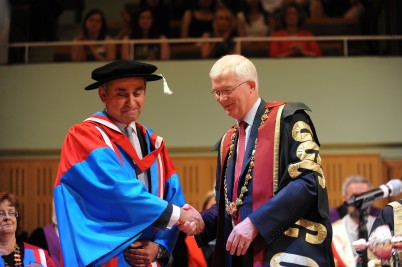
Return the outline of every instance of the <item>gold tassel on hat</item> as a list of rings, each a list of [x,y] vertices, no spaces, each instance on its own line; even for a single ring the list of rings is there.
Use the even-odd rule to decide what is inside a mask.
[[[168,95],[172,95],[173,93],[170,89],[165,78],[162,74],[158,74],[162,77],[163,81],[163,86],[164,94]]]

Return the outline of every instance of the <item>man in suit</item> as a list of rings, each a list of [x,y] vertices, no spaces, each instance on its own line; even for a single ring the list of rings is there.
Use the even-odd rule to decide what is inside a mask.
[[[218,159],[216,186],[216,205],[201,213],[205,224],[204,232],[196,236],[199,246],[207,244],[216,237],[216,247],[213,266],[281,266],[289,264],[296,264],[302,266],[334,266],[331,248],[332,230],[328,215],[328,201],[325,178],[321,166],[321,159],[319,153],[319,144],[313,124],[305,111],[309,108],[302,103],[266,102],[260,98],[257,72],[253,63],[248,59],[240,55],[228,55],[219,59],[213,66],[209,73],[212,84],[212,94],[228,115],[236,120],[234,126],[230,128],[217,145]],[[181,225],[181,229],[190,235],[195,233]]]

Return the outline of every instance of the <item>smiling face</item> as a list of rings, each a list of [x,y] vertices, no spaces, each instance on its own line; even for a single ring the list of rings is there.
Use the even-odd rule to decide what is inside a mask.
[[[214,78],[216,79],[211,79],[212,85],[212,89],[217,92],[230,91],[230,93],[221,93],[220,96],[216,95],[214,96],[218,102],[222,107],[226,113],[228,115],[237,120],[243,120],[246,115],[253,105],[258,98],[258,93],[255,87],[256,83],[252,80],[245,81],[241,80],[232,73],[227,73]],[[232,88],[237,87],[234,89]]]
[[[0,223],[0,236],[4,236],[9,235],[14,236],[17,230],[17,218],[14,216],[7,215],[10,213],[16,213],[16,209],[7,198],[0,203],[0,210],[3,214],[3,211],[5,215],[4,217],[0,217],[1,222]]]
[[[146,86],[145,79],[141,77],[130,77],[115,80],[108,82],[106,86],[107,88],[103,85],[99,88],[99,95],[102,101],[105,105],[108,113],[113,119],[120,123],[128,125],[138,119],[141,113],[146,97]]]

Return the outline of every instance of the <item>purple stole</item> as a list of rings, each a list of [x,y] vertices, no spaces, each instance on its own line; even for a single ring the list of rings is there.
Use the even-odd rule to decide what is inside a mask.
[[[60,255],[61,251],[60,250],[60,244],[59,239],[56,233],[54,224],[49,224],[44,227],[43,226],[44,233],[48,246],[48,250],[50,255],[53,259],[58,267],[59,265],[60,267]]]
[[[278,182],[278,165],[280,130],[280,121],[281,115],[285,102],[268,102],[265,107],[269,109],[268,118],[262,126],[258,130],[258,138],[253,171],[252,177],[253,181],[253,185],[259,185],[257,186],[253,186],[252,193],[252,210],[255,210],[272,198]],[[257,236],[253,243],[253,255],[254,267],[264,266],[265,252],[266,246],[262,238]],[[231,128],[224,137],[221,152],[221,167],[225,164],[224,160],[226,159],[230,149],[231,141],[231,137],[235,128]],[[221,168],[220,178],[223,179],[223,168]]]

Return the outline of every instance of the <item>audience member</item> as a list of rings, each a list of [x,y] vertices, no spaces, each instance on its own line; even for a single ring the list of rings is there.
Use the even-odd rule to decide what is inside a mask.
[[[223,38],[223,42],[203,42],[201,52],[202,58],[217,58],[221,57],[225,55],[234,53],[235,49],[235,43],[232,39],[237,36],[236,29],[236,22],[234,16],[230,10],[225,7],[219,7],[216,12],[214,20],[213,28],[213,32],[203,34],[202,37],[207,38],[219,37]]]
[[[320,48],[315,40],[287,40],[283,41],[272,41],[270,47],[270,53],[271,57],[277,58],[286,57],[311,57],[320,56],[321,52]],[[300,7],[295,3],[291,3],[286,5],[283,9],[282,18],[283,29],[277,31],[272,34],[272,37],[313,37],[313,35],[310,31],[303,29],[304,15]]]
[[[52,222],[43,227],[40,227],[34,230],[29,237],[28,242],[29,243],[44,249],[48,251],[50,256],[58,267],[60,266],[60,259],[61,251],[60,246],[59,235],[57,225],[57,221],[55,212],[54,207],[54,201],[52,207]]]
[[[239,36],[268,36],[271,30],[272,32],[275,28],[275,22],[273,18],[263,8],[261,0],[244,0],[244,7],[241,11],[237,13],[237,32]]]
[[[356,266],[357,261],[359,256],[352,245],[353,242],[363,237],[363,238],[367,239],[367,233],[369,233],[375,219],[374,216],[363,213],[358,207],[350,206],[347,209],[347,214],[342,218],[336,221],[332,224],[333,232],[332,247],[336,266]],[[343,193],[342,200],[345,201],[349,199],[353,196],[367,192],[372,189],[372,184],[365,178],[361,176],[348,176],[344,182],[342,188]],[[365,230],[365,236],[359,236],[359,230]],[[362,221],[362,216],[365,216]]]
[[[194,8],[185,11],[182,19],[181,32],[181,38],[187,38],[191,37],[196,38],[201,37],[204,33],[208,33],[213,31],[213,25],[217,4],[217,0],[197,0],[197,3]]]
[[[343,218],[344,216],[348,214],[348,206],[344,204],[346,200],[350,199],[353,195],[350,191],[350,187],[356,186],[355,185],[355,183],[359,184],[362,182],[358,181],[355,181],[353,177],[355,176],[351,176],[346,178],[342,184],[342,204],[337,207],[331,208],[329,210],[329,214],[331,223],[333,223],[338,220]],[[370,206],[369,211],[372,216],[376,217],[380,214],[380,209],[375,207],[376,206]]]
[[[46,250],[35,246],[25,242],[17,242],[16,235],[20,220],[19,217],[20,213],[19,204],[15,196],[6,192],[0,192],[0,253],[4,266],[40,266],[56,267],[56,265]]]
[[[131,44],[121,44],[121,58],[125,60],[135,59],[138,60],[157,60],[159,59],[166,60],[170,58],[170,48],[168,43],[155,44],[135,44],[133,50]],[[154,14],[150,8],[141,8],[138,12],[132,19],[131,34],[123,37],[124,40],[135,39],[135,40],[142,39],[167,39],[164,35],[159,33],[154,23]]]
[[[100,41],[111,40],[112,38],[108,33],[107,24],[106,19],[104,14],[101,10],[97,9],[91,9],[85,16],[83,22],[82,28],[82,32],[79,36],[75,37],[73,41],[77,42],[82,41]],[[116,49],[114,44],[87,44],[83,45],[73,45],[72,50],[72,61],[107,61],[114,60],[116,53]]]
[[[140,4],[140,8],[149,8],[151,9],[153,14],[154,14],[154,22],[155,26],[160,33],[167,37],[170,37],[170,25],[171,15],[169,11],[169,6],[164,4],[164,0],[141,0]]]

